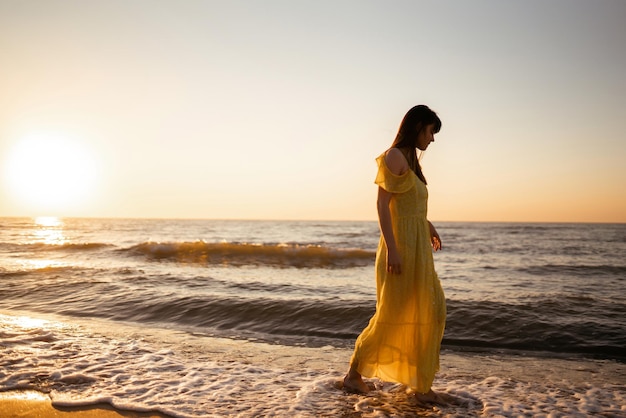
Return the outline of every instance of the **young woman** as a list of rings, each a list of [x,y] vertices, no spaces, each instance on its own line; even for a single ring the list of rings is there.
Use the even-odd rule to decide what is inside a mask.
[[[374,377],[403,384],[415,391],[418,399],[427,402],[437,402],[440,398],[432,392],[431,386],[439,366],[439,352],[445,324],[446,309],[443,291],[434,268],[432,249],[436,251],[442,248],[440,237],[434,227],[427,219],[427,193],[426,182],[419,163],[416,149],[423,151],[434,141],[434,135],[441,129],[441,122],[436,113],[424,105],[418,105],[409,110],[402,121],[395,140],[390,148],[377,158],[378,170],[375,182],[379,186],[377,204],[381,234],[375,265],[377,288],[376,312],[365,329],[357,339],[349,370],[343,381],[345,390],[366,394],[370,389],[361,376]]]

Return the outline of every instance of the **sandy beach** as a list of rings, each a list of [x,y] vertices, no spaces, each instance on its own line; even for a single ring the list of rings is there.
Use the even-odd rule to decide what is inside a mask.
[[[152,418],[164,418],[168,416],[150,412],[121,411],[116,409],[105,403],[92,405],[81,407],[53,407],[49,396],[40,392],[29,390],[11,390],[13,391],[0,392],[0,416],[4,418],[33,418],[37,417],[54,418],[70,417],[77,418],[115,418],[120,417],[133,418],[137,417]]]

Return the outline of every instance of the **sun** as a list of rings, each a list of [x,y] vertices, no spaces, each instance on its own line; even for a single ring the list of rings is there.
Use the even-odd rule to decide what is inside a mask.
[[[14,144],[13,148],[8,151],[4,163],[4,178],[10,194],[21,207],[30,212],[36,212],[62,215],[74,212],[86,203],[91,195],[97,179],[97,171],[93,156],[85,145],[78,141],[61,136],[48,134],[39,134],[25,137]]]

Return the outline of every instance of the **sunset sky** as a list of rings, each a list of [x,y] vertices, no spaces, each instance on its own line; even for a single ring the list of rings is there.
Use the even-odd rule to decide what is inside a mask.
[[[501,221],[626,222],[626,0],[480,1],[303,1],[21,0],[0,1],[0,216],[41,216],[376,220],[375,158],[390,146],[402,117],[412,105],[425,103],[439,113],[444,125],[421,162],[430,187],[429,216],[433,221]]]

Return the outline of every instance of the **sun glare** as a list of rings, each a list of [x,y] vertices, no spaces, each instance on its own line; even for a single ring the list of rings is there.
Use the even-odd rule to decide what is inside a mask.
[[[96,177],[96,170],[93,159],[88,150],[81,143],[64,138],[51,135],[35,135],[25,138],[15,144],[6,156],[4,177],[12,197],[27,210],[35,211],[61,212],[74,210],[86,203],[95,185]]]
[[[35,220],[35,224],[38,228],[34,230],[33,234],[37,241],[47,244],[56,244],[56,245],[65,243],[67,240],[63,230],[63,223],[59,218],[47,216],[42,217],[37,217]]]

